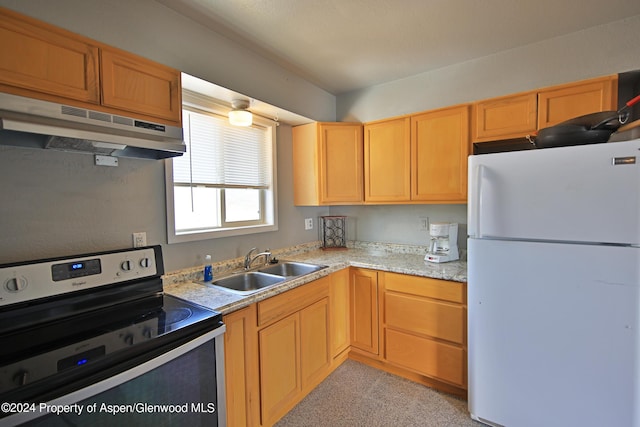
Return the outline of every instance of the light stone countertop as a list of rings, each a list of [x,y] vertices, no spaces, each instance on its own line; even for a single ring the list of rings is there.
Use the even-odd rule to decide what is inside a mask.
[[[329,266],[328,268],[266,288],[249,295],[241,295],[192,281],[174,282],[165,280],[164,293],[181,298],[220,312],[224,315],[232,312],[254,303],[328,275],[334,272],[351,266],[459,282],[467,282],[467,268],[466,261],[456,261],[437,264],[424,261],[424,253],[390,252],[387,246],[360,246],[342,250],[328,250],[314,249],[300,253],[276,255],[279,260],[299,261]]]

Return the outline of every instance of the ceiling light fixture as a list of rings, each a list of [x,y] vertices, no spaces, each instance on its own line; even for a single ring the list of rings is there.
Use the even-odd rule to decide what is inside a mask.
[[[233,109],[228,113],[228,116],[230,124],[236,126],[251,126],[253,117],[251,112],[246,109],[249,107],[249,100],[241,99],[234,99],[231,104]]]

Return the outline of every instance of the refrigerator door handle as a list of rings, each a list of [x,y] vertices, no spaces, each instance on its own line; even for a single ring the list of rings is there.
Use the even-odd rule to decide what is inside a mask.
[[[482,181],[483,181],[485,165],[479,163],[475,170],[475,196],[472,200],[472,206],[471,208],[475,215],[475,231],[474,235],[478,238],[482,238],[483,236],[481,229],[481,225],[483,204],[483,188]]]

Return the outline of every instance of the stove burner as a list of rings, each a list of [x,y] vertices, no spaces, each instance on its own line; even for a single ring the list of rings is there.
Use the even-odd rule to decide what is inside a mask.
[[[187,308],[173,308],[166,312],[165,325],[168,326],[185,320],[191,317],[193,313],[191,309]]]

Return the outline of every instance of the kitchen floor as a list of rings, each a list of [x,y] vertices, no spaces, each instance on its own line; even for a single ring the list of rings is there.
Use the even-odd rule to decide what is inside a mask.
[[[391,426],[395,427],[422,426],[442,427],[447,426],[484,426],[470,419],[467,409],[467,402],[402,378],[376,369],[352,360],[347,360],[276,424],[277,427],[307,426],[311,427],[324,426]]]

